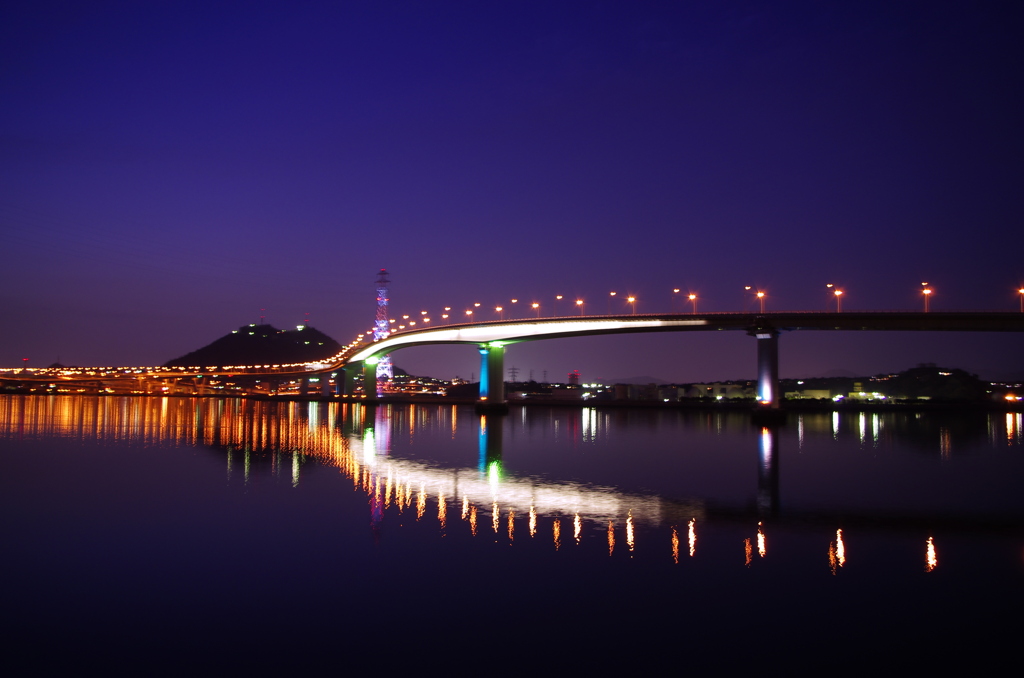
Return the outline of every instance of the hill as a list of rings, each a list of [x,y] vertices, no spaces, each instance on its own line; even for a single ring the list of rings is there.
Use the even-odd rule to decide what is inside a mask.
[[[203,367],[262,364],[284,364],[322,360],[338,353],[342,346],[329,336],[310,326],[306,326],[293,330],[280,330],[268,324],[243,326],[201,348],[167,362],[164,366],[199,366]]]

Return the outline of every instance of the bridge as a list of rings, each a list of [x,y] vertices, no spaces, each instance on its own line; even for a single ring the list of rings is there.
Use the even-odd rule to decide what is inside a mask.
[[[757,398],[763,409],[777,409],[780,404],[778,365],[780,334],[791,331],[823,330],[840,331],[895,331],[1024,332],[1024,312],[910,312],[904,311],[788,312],[739,313],[735,312],[572,316],[475,322],[401,330],[372,341],[362,334],[336,355],[315,363],[174,367],[44,368],[0,368],[0,379],[22,382],[60,381],[81,383],[111,381],[149,382],[191,380],[196,390],[203,376],[216,372],[283,379],[306,378],[324,373],[343,372],[341,394],[373,402],[381,397],[374,388],[355,389],[355,377],[362,373],[365,384],[373,384],[377,378],[376,364],[385,356],[403,348],[441,344],[471,344],[481,355],[480,404],[485,407],[504,408],[504,352],[509,344],[547,339],[645,332],[742,331],[755,339],[758,364]]]
[[[545,339],[643,332],[741,330],[756,339],[758,366],[757,398],[763,408],[778,409],[780,402],[778,367],[780,333],[800,330],[887,331],[1024,332],[1024,313],[991,312],[794,312],[624,315],[580,316],[470,323],[401,331],[381,340],[359,346],[331,366],[345,371],[345,394],[354,393],[354,377],[362,369],[365,384],[376,378],[375,365],[381,357],[401,348],[438,344],[474,344],[481,354],[480,404],[499,407],[505,404],[503,376],[505,347],[515,343]],[[365,388],[365,398],[372,400],[379,396]]]

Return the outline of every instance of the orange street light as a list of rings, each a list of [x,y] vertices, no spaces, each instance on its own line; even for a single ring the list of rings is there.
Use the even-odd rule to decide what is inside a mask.
[[[766,294],[762,291],[757,291],[756,295],[760,303],[760,312],[764,314],[764,301]]]
[[[929,312],[929,304],[930,296],[934,291],[929,287],[927,282],[921,282],[923,287],[922,292],[924,299],[924,312]]]
[[[693,313],[696,314],[697,312],[697,295],[692,293],[688,295],[688,299],[691,301],[693,308]]]
[[[635,296],[630,296],[627,298],[627,302],[631,304],[632,308],[632,315],[635,315],[636,311],[635,306],[636,299]]]
[[[1020,296],[1021,310],[1022,313],[1024,313],[1024,287],[1021,288],[1017,290]]]
[[[843,291],[838,289],[833,292],[836,299],[837,305],[837,312],[841,312],[841,302]]]
[[[537,319],[538,317],[539,319],[540,308],[540,304],[536,302],[533,302],[531,306],[535,311]]]
[[[617,294],[617,292],[613,291],[612,290],[609,294],[608,303],[608,313],[610,316],[611,312],[611,306],[612,300]]]
[[[579,309],[581,317],[584,313],[584,301],[580,299],[577,299],[575,303]]]
[[[563,295],[556,295],[555,297],[554,310],[554,315],[557,316],[558,314],[558,301],[560,301],[563,297]]]
[[[496,306],[494,311],[500,314],[500,319],[503,320],[503,307],[501,306]]]

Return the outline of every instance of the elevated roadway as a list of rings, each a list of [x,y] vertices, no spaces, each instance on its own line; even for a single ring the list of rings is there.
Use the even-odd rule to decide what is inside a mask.
[[[807,330],[863,331],[1024,332],[1024,313],[996,312],[929,312],[856,311],[852,312],[795,312],[620,315],[565,317],[458,324],[396,333],[383,340],[357,347],[332,365],[332,369],[345,369],[346,393],[351,393],[352,381],[360,365],[366,379],[374,379],[373,367],[379,357],[402,348],[439,344],[475,344],[481,356],[480,400],[492,404],[504,404],[503,381],[504,348],[509,344],[546,339],[642,332],[718,331],[737,330],[745,332],[757,340],[758,362],[758,400],[767,408],[777,408],[779,404],[778,381],[778,339],[781,332]]]

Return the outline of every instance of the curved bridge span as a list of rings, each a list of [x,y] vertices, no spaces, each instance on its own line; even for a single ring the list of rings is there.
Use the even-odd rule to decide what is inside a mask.
[[[481,355],[480,400],[495,404],[504,403],[503,382],[504,346],[515,343],[545,339],[642,332],[740,330],[757,339],[758,365],[758,399],[765,407],[778,408],[778,339],[781,332],[801,330],[890,331],[1024,332],[1024,314],[1000,312],[884,312],[800,312],[587,316],[471,323],[400,332],[379,341],[361,346],[331,365],[332,369],[343,368],[346,374],[346,393],[351,393],[351,382],[360,367],[368,380],[379,357],[402,348],[438,344],[476,344]]]
[[[783,332],[805,330],[881,331],[1024,332],[1024,313],[1012,312],[789,312],[573,316],[455,324],[398,332],[378,341],[353,341],[337,355],[320,362],[285,365],[262,365],[177,368],[157,367],[109,368],[20,368],[0,369],[0,379],[21,382],[59,381],[66,382],[136,382],[191,379],[198,383],[204,374],[217,371],[243,375],[282,378],[305,378],[318,373],[337,371],[344,372],[342,394],[356,396],[355,377],[361,373],[366,384],[376,381],[375,365],[381,357],[403,348],[441,344],[475,344],[481,356],[480,404],[504,405],[504,347],[515,343],[548,339],[630,333],[739,330],[755,338],[758,358],[758,398],[766,408],[779,407],[778,370],[779,335]],[[371,388],[359,396],[372,401],[380,396]]]

